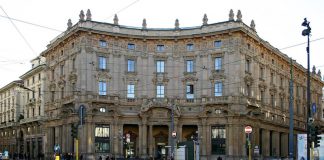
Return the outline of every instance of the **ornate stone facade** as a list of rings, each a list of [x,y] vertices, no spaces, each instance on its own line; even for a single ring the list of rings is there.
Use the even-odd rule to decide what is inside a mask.
[[[60,145],[62,153],[74,152],[75,148],[73,139],[71,135],[72,125],[82,123],[78,129],[79,153],[88,159],[96,159],[100,156],[127,157],[139,157],[143,158],[168,156],[170,151],[168,148],[173,140],[179,144],[192,145],[193,140],[198,141],[201,159],[216,159],[220,157],[228,159],[247,158],[245,126],[250,125],[253,129],[251,136],[253,148],[259,146],[261,155],[255,155],[255,158],[286,157],[288,149],[289,114],[288,109],[290,59],[256,34],[254,20],[250,27],[242,22],[242,15],[239,10],[234,22],[234,13],[231,9],[228,21],[219,23],[207,24],[207,16],[204,16],[202,27],[181,28],[177,19],[174,28],[166,29],[148,29],[145,18],[141,28],[128,27],[119,25],[117,14],[112,24],[92,21],[90,12],[85,16],[82,10],[80,14],[80,20],[77,24],[68,26],[68,30],[50,42],[46,50],[40,54],[46,58],[45,110],[46,120],[42,126],[45,131],[45,157],[52,157],[54,145]],[[295,127],[295,133],[304,133],[306,116],[306,69],[294,61],[294,99]],[[324,84],[319,75],[312,73],[312,100],[321,107],[322,88]],[[80,119],[80,105],[85,107],[84,119]],[[172,138],[172,125],[178,136]],[[322,120],[321,113],[317,113],[317,119]]]

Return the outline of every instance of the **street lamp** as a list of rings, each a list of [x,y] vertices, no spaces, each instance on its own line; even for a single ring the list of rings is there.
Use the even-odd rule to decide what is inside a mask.
[[[307,132],[307,159],[310,159],[310,148],[311,144],[310,139],[310,128],[312,124],[310,121],[311,117],[310,104],[310,47],[309,38],[311,31],[310,23],[305,17],[304,20],[302,24],[302,26],[306,27],[307,28],[303,30],[302,33],[303,36],[307,36],[307,45],[306,49],[307,53],[307,118],[306,122]]]

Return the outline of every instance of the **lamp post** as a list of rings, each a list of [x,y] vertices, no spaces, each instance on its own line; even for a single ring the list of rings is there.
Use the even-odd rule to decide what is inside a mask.
[[[309,37],[311,32],[311,28],[309,25],[310,23],[305,17],[304,20],[302,24],[302,26],[306,27],[307,28],[303,30],[302,33],[303,36],[307,36],[307,45],[306,49],[307,53],[307,121],[306,125],[307,129],[307,159],[310,159],[310,149],[311,145],[310,138],[311,137],[310,133],[310,129],[311,125],[312,125],[310,121],[311,117],[310,102],[310,48]]]

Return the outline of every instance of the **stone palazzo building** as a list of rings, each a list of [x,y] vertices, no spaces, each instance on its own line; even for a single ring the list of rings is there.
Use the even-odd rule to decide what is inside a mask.
[[[73,152],[76,148],[71,133],[72,125],[82,123],[78,128],[79,153],[90,160],[99,156],[130,157],[168,157],[171,141],[182,143],[198,140],[201,159],[216,159],[220,157],[228,159],[247,158],[245,126],[250,125],[253,129],[251,136],[252,148],[260,148],[260,154],[255,157],[287,157],[288,153],[289,96],[290,58],[259,37],[253,20],[249,26],[242,22],[242,16],[240,10],[235,17],[231,9],[228,21],[208,25],[208,17],[204,15],[202,26],[181,28],[179,20],[175,20],[175,27],[163,29],[148,28],[144,18],[142,27],[131,27],[120,25],[116,14],[113,24],[93,21],[89,9],[86,15],[81,11],[79,20],[74,26],[69,19],[67,30],[52,41],[40,55],[46,57],[45,113],[47,118],[44,125],[45,133],[45,153],[47,157],[52,157],[54,146],[60,146],[62,153]],[[306,69],[293,60],[294,94],[294,133],[305,133],[306,107]],[[319,73],[314,69],[311,75],[311,85],[312,101],[321,107],[322,88],[324,84]],[[322,109],[315,116],[318,121],[323,121]],[[80,119],[80,106],[84,107],[84,118]],[[172,125],[177,137],[172,138]]]

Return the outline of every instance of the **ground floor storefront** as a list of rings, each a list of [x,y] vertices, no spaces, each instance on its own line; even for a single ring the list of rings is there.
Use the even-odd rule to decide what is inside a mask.
[[[167,107],[153,107],[148,110],[142,111],[138,114],[122,114],[114,110],[96,110],[88,113],[83,124],[78,126],[78,148],[76,146],[71,134],[73,124],[79,123],[79,118],[77,115],[73,116],[67,116],[63,119],[58,119],[50,121],[46,125],[46,156],[51,158],[54,154],[54,146],[59,146],[61,154],[75,153],[76,147],[80,155],[89,159],[105,158],[107,156],[119,158],[151,158],[161,159],[170,156],[171,149],[171,144],[175,145],[193,141],[200,146],[195,145],[195,149],[199,149],[199,155],[201,159],[216,159],[220,157],[224,159],[234,159],[247,158],[248,154],[247,140],[247,136],[244,131],[244,127],[248,125],[252,126],[253,130],[250,136],[252,152],[254,158],[279,158],[288,156],[288,125],[278,125],[242,115],[231,115],[227,113],[223,115],[216,113],[210,113],[194,115],[186,114],[181,114],[178,110],[174,110],[173,115],[174,119],[172,122],[172,110]],[[176,131],[176,137],[171,133]]]

